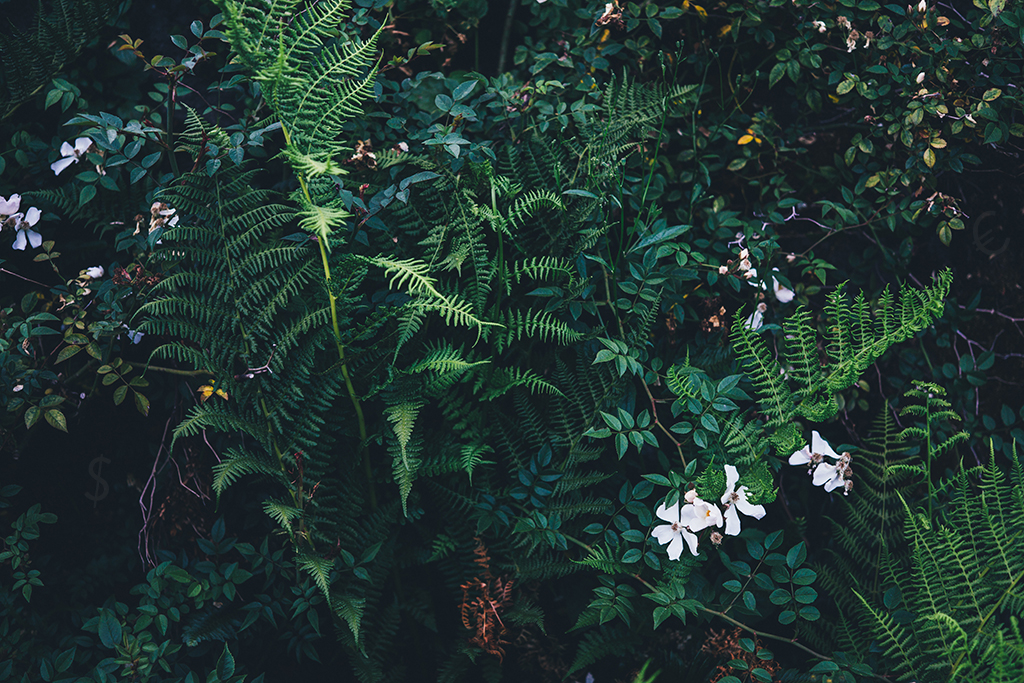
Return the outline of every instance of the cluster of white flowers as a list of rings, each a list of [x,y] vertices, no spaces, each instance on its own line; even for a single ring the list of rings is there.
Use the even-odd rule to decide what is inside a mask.
[[[15,193],[8,200],[0,196],[0,229],[11,228],[17,232],[13,245],[15,250],[24,250],[29,244],[33,248],[39,247],[42,243],[42,235],[31,228],[39,221],[42,214],[38,208],[32,207],[23,212],[20,211],[21,205],[21,196]]]
[[[831,446],[821,437],[817,431],[812,431],[812,439],[810,444],[795,452],[789,457],[789,464],[796,466],[807,466],[809,474],[813,475],[813,485],[822,486],[829,492],[842,487],[846,496],[853,488],[853,471],[850,464],[852,457],[848,451],[838,455]],[[824,459],[828,458],[835,462],[829,462]]]
[[[724,515],[717,505],[700,499],[694,490],[688,491],[685,496],[686,504],[680,509],[678,502],[669,507],[662,504],[656,510],[657,517],[669,523],[653,528],[652,535],[663,545],[668,544],[667,554],[671,560],[679,560],[685,542],[694,556],[698,555],[698,539],[695,533],[708,528],[725,526],[725,534],[733,536],[740,534],[740,513],[760,520],[765,514],[765,508],[761,505],[752,505],[748,499],[748,490],[746,486],[735,487],[739,479],[738,471],[731,465],[725,465],[726,490],[720,500],[724,510]],[[720,534],[713,532],[712,539],[716,543],[722,539]]]

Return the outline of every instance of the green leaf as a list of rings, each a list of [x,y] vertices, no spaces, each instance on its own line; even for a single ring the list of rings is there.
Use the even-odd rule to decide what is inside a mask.
[[[802,541],[790,549],[786,556],[786,563],[791,569],[795,569],[801,565],[806,559],[807,554],[805,545],[803,541]]]
[[[60,363],[81,351],[83,347],[81,346],[70,345],[62,348],[57,357],[56,363]]]
[[[118,619],[108,610],[104,609],[102,612],[98,629],[98,635],[102,644],[106,647],[112,649],[121,643],[121,625]]]
[[[223,651],[217,662],[216,671],[218,678],[222,681],[227,681],[234,675],[235,667],[235,663],[234,658],[228,647],[227,643],[225,643]]]
[[[117,387],[114,392],[113,398],[115,405],[120,405],[124,400],[126,396],[128,389],[128,385],[124,385]],[[108,375],[104,377],[105,381],[107,377],[117,377],[114,375]]]
[[[769,76],[769,88],[774,87],[786,74],[786,62],[780,62],[775,64],[771,70]]]
[[[50,409],[45,411],[45,418],[48,423],[55,428],[66,433],[67,429],[65,417],[61,411],[57,409]]]
[[[454,90],[452,94],[455,101],[458,102],[466,98],[473,92],[479,82],[475,80],[471,80],[459,84]]]

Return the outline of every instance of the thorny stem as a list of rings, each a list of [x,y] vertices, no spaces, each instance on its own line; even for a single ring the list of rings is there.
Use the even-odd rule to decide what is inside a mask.
[[[356,414],[360,441],[359,449],[362,453],[364,470],[367,481],[371,509],[376,511],[378,507],[372,476],[372,470],[367,445],[367,432],[364,414],[349,373],[338,320],[337,299],[331,287],[332,281],[327,253],[326,239],[319,239],[318,242],[325,279],[325,285],[329,299],[332,323],[332,329],[341,366],[341,370],[350,399]],[[309,204],[313,204],[304,176],[297,172],[297,177],[304,196]],[[282,121],[282,129],[287,145],[291,146],[291,135]]]
[[[640,380],[650,401],[653,420],[653,424],[659,427],[661,430],[675,446],[679,455],[683,467],[687,467],[687,462],[683,454],[681,444],[663,424],[659,421],[655,400],[646,381],[641,376]]]

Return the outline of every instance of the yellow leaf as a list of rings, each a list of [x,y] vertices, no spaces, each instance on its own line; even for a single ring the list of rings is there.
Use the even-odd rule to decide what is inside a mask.
[[[746,134],[741,137],[736,143],[740,145],[745,145],[750,143],[750,142],[754,141],[754,136],[750,135],[751,134]]]
[[[694,9],[701,18],[706,19],[708,15],[706,10],[702,6],[698,5],[693,5]]]
[[[732,27],[732,22],[718,29],[718,37],[723,37],[731,31]]]

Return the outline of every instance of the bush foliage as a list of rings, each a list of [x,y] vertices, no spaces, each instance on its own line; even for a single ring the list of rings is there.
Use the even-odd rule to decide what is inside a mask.
[[[306,677],[364,681],[630,680],[785,681],[1018,681],[1024,664],[1021,431],[1018,258],[1022,248],[1011,228],[1024,203],[1009,178],[1019,164],[1024,10],[1002,0],[905,6],[868,0],[681,3],[574,0],[221,0],[161,8],[151,2],[49,2],[15,13],[1,44],[0,248],[13,247],[0,262],[0,523],[0,681],[238,681]]]

